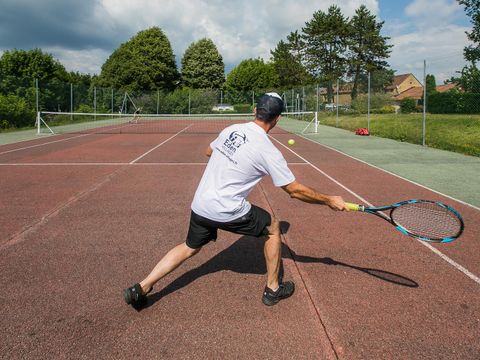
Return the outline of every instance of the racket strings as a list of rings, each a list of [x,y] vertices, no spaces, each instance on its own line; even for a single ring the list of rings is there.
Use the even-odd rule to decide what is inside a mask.
[[[462,226],[461,220],[450,210],[435,203],[425,202],[406,204],[394,209],[390,215],[395,224],[399,225],[415,236],[433,239],[440,239],[459,236]]]

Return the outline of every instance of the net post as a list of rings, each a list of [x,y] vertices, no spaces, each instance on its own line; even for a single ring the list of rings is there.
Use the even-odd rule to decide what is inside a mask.
[[[317,110],[314,114],[314,119],[315,123],[314,127],[315,129],[315,133],[318,133],[318,112]]]
[[[36,122],[37,128],[37,135],[40,135],[41,133],[40,115],[40,112],[37,112]]]

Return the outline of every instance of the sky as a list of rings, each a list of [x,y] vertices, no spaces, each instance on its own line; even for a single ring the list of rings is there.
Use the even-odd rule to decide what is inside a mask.
[[[292,31],[299,30],[311,19],[315,11],[321,10],[326,11],[330,5],[335,4],[341,8],[345,16],[351,17],[359,6],[364,5],[384,23],[381,35],[389,37],[388,43],[394,46],[388,62],[396,74],[413,73],[422,81],[423,75],[423,61],[427,60],[427,73],[434,74],[438,84],[451,77],[464,66],[463,49],[468,43],[465,32],[471,30],[471,24],[462,7],[454,0],[266,0],[84,0],[0,0],[0,53],[6,50],[39,48],[53,55],[69,70],[99,75],[102,65],[114,50],[141,30],[156,26],[160,27],[169,39],[178,64],[191,43],[206,37],[212,39],[223,58],[227,73],[244,59],[261,57],[267,62],[270,58],[270,51]]]

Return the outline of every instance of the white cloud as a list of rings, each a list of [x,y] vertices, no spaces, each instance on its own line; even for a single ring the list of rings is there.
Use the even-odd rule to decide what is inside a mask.
[[[465,32],[468,28],[455,25],[446,25],[439,27],[434,27],[421,31],[412,32],[407,34],[392,37],[391,42],[394,46],[391,56],[391,62],[392,68],[397,70],[397,74],[412,72],[420,79],[423,77],[423,61],[427,60],[427,72],[435,75],[438,84],[454,75],[456,71],[461,70],[465,63],[463,59],[463,48],[467,44],[467,40]]]
[[[237,63],[243,59],[261,57],[266,60],[270,58],[270,50],[274,49],[277,43],[286,37],[290,32],[301,28],[312,16],[315,11],[328,9],[332,2],[324,0],[303,0],[291,1],[269,0],[260,1],[256,0],[230,1],[208,0],[168,0],[160,1],[140,0],[136,1],[124,0],[102,0],[102,6],[113,21],[121,22],[133,36],[137,31],[153,26],[159,26],[165,32],[171,43],[177,58],[181,59],[186,48],[193,42],[205,37],[212,39],[227,63]],[[375,14],[379,12],[378,0],[341,0],[335,2],[346,16],[352,16],[354,12],[360,5],[364,4]]]
[[[292,31],[299,30],[312,18],[314,12],[320,10],[326,11],[333,2],[340,7],[345,16],[351,17],[360,5],[365,5],[373,14],[380,15],[379,0],[272,0],[241,0],[235,1],[213,0],[86,0],[74,4],[45,0],[40,8],[35,0],[11,0],[0,13],[0,49],[40,47],[54,55],[70,70],[98,74],[103,64],[112,51],[128,40],[139,31],[155,26],[160,27],[170,40],[176,58],[179,63],[186,48],[193,42],[205,37],[212,39],[223,57],[228,71],[243,59],[260,57],[266,60],[270,59],[270,51]],[[395,45],[389,62],[398,73],[410,71],[418,74],[425,58],[432,66],[431,72],[445,79],[464,66],[462,51],[467,42],[465,34],[467,28],[454,24],[464,10],[453,0],[413,0],[398,16],[390,17],[384,26],[383,33],[391,38],[390,43]],[[55,21],[44,14],[55,14]]]
[[[462,10],[456,1],[452,0],[415,0],[405,8],[405,12],[407,16],[413,17],[417,18],[419,22],[430,23],[434,22],[439,23],[443,23],[450,20]]]
[[[44,48],[46,52],[51,54],[63,64],[68,71],[77,71],[83,73],[95,74],[100,72],[101,67],[110,54],[110,52],[102,49],[94,49],[72,50],[59,47]]]

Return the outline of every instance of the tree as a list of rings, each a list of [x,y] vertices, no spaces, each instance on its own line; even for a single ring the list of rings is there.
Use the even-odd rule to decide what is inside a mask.
[[[169,41],[161,29],[157,27],[153,27],[139,32],[126,43],[121,44],[119,48],[114,51],[103,65],[98,83],[100,86],[118,88],[133,91],[146,91],[160,89],[173,90],[178,82],[179,78],[174,55]]]
[[[386,87],[392,84],[394,79],[394,70],[390,69],[382,69],[378,70],[370,71],[370,88],[371,92],[375,93],[384,92]],[[368,73],[361,72],[359,76],[359,90],[363,92],[368,92]]]
[[[212,40],[205,38],[191,44],[186,50],[182,59],[182,81],[185,86],[197,89],[202,89],[209,88],[214,89],[221,88],[225,80],[223,59]]]
[[[251,94],[251,91],[256,91],[268,89],[272,89],[278,86],[279,82],[279,78],[275,71],[273,64],[265,64],[262,59],[250,59],[241,61],[228,75],[225,84],[225,88],[233,94],[236,94],[234,100],[235,103],[244,102],[249,102]]]
[[[457,0],[459,4],[464,5],[466,13],[471,19],[473,27],[471,32],[467,32],[467,36],[469,40],[474,43],[464,48],[464,56],[466,60],[471,62],[476,67],[476,62],[480,60],[480,0]]]
[[[312,81],[311,77],[302,63],[302,42],[301,37],[296,30],[290,34],[287,38],[288,43],[282,40],[278,43],[276,48],[271,53],[271,61],[279,78],[279,85],[283,87],[287,87],[301,85]]]
[[[321,80],[327,81],[327,94],[328,102],[331,102],[333,97],[333,82],[340,78],[345,72],[347,62],[346,53],[350,33],[350,29],[348,25],[348,19],[343,16],[339,7],[332,5],[329,8],[327,13],[320,11],[315,12],[311,21],[307,22],[302,30],[302,38],[305,43],[305,51],[304,51],[306,66],[310,73]]]
[[[349,46],[349,75],[353,77],[353,85],[351,93],[352,99],[355,99],[358,93],[358,86],[361,74],[371,72],[378,70],[385,69],[389,64],[384,60],[389,57],[391,45],[387,45],[388,37],[383,37],[380,33],[383,26],[384,22],[377,22],[376,16],[370,13],[370,11],[363,5],[357,9],[355,14],[349,22],[350,29]]]
[[[426,77],[426,90],[427,96],[436,91],[436,81],[435,76],[431,74],[427,74]]]
[[[480,0],[457,0],[459,4],[464,5],[466,13],[471,19],[471,22],[473,26],[471,32],[467,32],[467,37],[473,44],[470,45],[464,48],[464,58],[471,63],[466,66],[462,69],[459,82],[466,92],[480,92],[480,71],[477,66],[477,63],[480,59]]]
[[[15,49],[10,51],[5,51],[0,58],[0,94],[7,95],[15,95],[26,100],[27,104],[33,109],[35,104],[35,88],[34,81],[38,80],[40,92],[39,103],[41,109],[53,111],[58,110],[60,104],[65,104],[68,92],[65,89],[68,79],[68,74],[63,65],[50,54],[46,53],[39,49],[25,50],[19,50]]]

